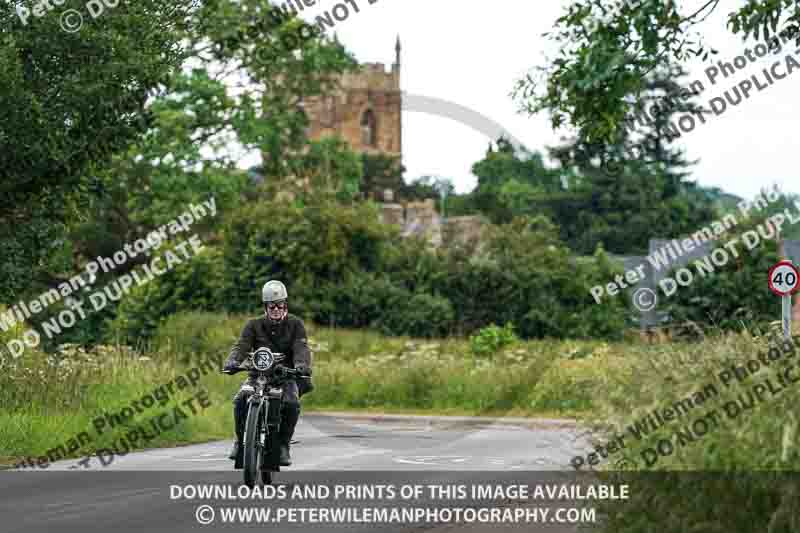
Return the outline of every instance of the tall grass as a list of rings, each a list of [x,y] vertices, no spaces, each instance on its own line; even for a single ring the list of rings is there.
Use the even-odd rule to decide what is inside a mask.
[[[613,369],[614,361],[634,352],[634,344],[610,344],[598,341],[539,341],[519,342],[498,352],[482,356],[474,355],[468,338],[454,338],[421,341],[404,337],[387,337],[372,331],[327,328],[307,323],[307,331],[314,358],[314,392],[302,399],[306,409],[355,409],[496,415],[506,413],[529,415],[546,413],[567,415],[590,409],[598,362]],[[209,353],[225,355],[248,318],[243,316],[216,316],[203,313],[186,313],[169,318],[159,331],[153,350],[155,354],[191,345],[192,352],[184,352],[182,357],[190,361]],[[192,330],[199,323],[203,332],[190,339],[182,339],[182,332]]]
[[[95,418],[118,412],[153,392],[154,388],[169,383],[187,371],[175,355],[160,354],[158,358],[142,357],[126,349],[101,346],[89,353],[75,347],[69,348],[57,358],[29,350],[19,359],[11,361],[0,375],[0,459],[5,464],[26,457],[40,457],[61,444],[68,450],[68,442],[82,434],[88,434],[92,441],[68,456],[79,457],[98,450],[116,448],[124,453],[126,446],[118,441],[137,427],[146,426],[148,420],[164,413],[172,413],[176,405],[189,414],[189,418],[146,443],[150,447],[167,446],[178,443],[199,442],[228,435],[223,421],[230,410],[230,396],[223,398],[221,376],[206,374],[199,383],[181,388],[174,386],[168,402],[145,407],[123,423],[112,428],[108,422],[100,431],[92,424]],[[196,416],[191,415],[191,406],[181,405],[202,390],[208,390],[211,407],[199,410],[196,399],[192,404],[200,413]],[[60,456],[58,451],[52,458]]]
[[[712,384],[719,394],[709,396],[702,405],[696,404],[686,415],[678,417],[639,439],[629,437],[631,444],[622,455],[627,461],[647,470],[712,470],[795,469],[799,466],[795,435],[797,426],[796,405],[800,397],[800,384],[783,388],[774,397],[766,392],[752,409],[743,409],[734,417],[725,416],[724,403],[745,399],[755,385],[769,379],[777,391],[779,376],[787,366],[797,364],[800,353],[788,352],[778,362],[765,366],[739,380],[734,377],[725,383],[719,375],[735,365],[741,366],[772,349],[779,349],[779,344],[770,340],[776,337],[744,330],[740,333],[720,333],[697,343],[672,343],[656,345],[650,349],[647,357],[631,357],[615,372],[608,374],[607,393],[594,397],[591,418],[584,421],[594,426],[600,440],[616,434],[630,435],[629,426],[651,412],[672,406]],[[686,445],[676,445],[673,453],[662,455],[649,467],[642,457],[642,449],[655,447],[659,440],[675,438],[675,432],[712,411],[720,414],[719,425],[709,419],[709,431],[700,437],[697,431],[694,439],[682,438]],[[791,373],[800,377],[800,370]]]
[[[771,336],[746,330],[740,333],[719,334],[693,344],[672,343],[657,346],[645,357],[630,358],[620,370],[611,375],[606,394],[593,397],[592,423],[598,444],[604,444],[616,435],[625,435],[627,447],[603,466],[607,469],[625,468],[621,479],[632,483],[632,500],[606,507],[609,514],[608,531],[630,533],[651,532],[655,523],[662,532],[705,531],[746,532],[759,531],[778,532],[800,531],[800,488],[796,474],[800,464],[797,443],[797,406],[800,399],[800,383],[783,387],[779,385],[779,377],[789,365],[798,365],[800,351],[787,349],[779,362],[761,368],[740,380],[734,377],[726,386],[719,375],[733,365],[741,365],[778,346]],[[703,388],[715,383],[719,395],[709,395],[701,405],[697,404],[687,413],[637,440],[627,427],[654,410],[670,406]],[[724,407],[727,402],[746,401],[757,383],[765,384],[770,379],[777,394],[765,393],[749,407],[730,417]],[[653,461],[654,454],[644,450],[657,449],[660,441],[662,453]],[[701,417],[708,425],[693,425]],[[800,372],[796,367],[791,376],[800,378]],[[718,413],[709,420],[708,413]]]

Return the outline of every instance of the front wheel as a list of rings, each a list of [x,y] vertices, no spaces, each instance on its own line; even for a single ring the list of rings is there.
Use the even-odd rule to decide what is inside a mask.
[[[243,454],[244,456],[244,483],[252,489],[255,485],[259,471],[260,461],[262,454],[261,431],[263,417],[260,416],[261,408],[261,402],[253,402],[249,406],[245,429]]]

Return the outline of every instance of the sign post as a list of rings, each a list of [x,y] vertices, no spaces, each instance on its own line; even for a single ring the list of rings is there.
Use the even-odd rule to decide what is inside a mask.
[[[782,327],[784,338],[791,341],[791,330],[792,314],[791,295],[800,289],[800,271],[788,260],[784,260],[775,264],[769,271],[769,287],[771,291],[782,298]]]

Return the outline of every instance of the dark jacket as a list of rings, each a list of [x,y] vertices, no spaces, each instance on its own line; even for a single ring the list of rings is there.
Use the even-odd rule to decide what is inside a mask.
[[[260,347],[267,347],[276,352],[286,354],[287,358],[282,364],[292,367],[298,364],[304,364],[311,368],[312,359],[308,344],[305,328],[301,319],[289,313],[286,318],[276,325],[272,325],[270,321],[264,316],[250,320],[245,326],[238,341],[232,346],[226,365],[239,365],[248,357],[249,353]]]

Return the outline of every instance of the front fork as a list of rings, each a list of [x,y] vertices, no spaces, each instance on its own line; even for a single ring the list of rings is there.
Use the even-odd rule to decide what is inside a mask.
[[[269,465],[271,470],[280,471],[279,462],[280,452],[279,441],[281,418],[282,393],[270,391],[267,395],[266,424],[262,425],[264,433],[261,441],[263,444],[263,465]]]

